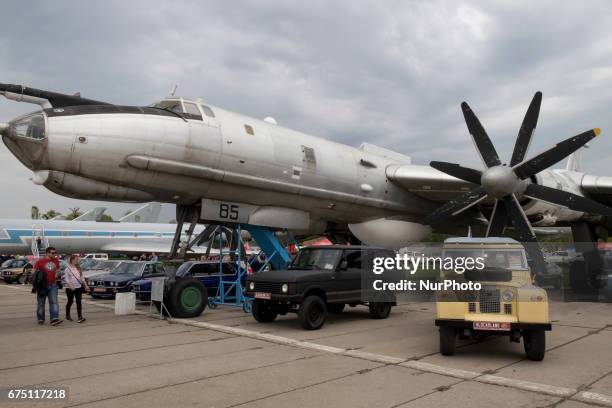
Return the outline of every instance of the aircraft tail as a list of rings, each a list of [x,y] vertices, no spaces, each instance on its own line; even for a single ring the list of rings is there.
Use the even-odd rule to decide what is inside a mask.
[[[119,219],[119,222],[133,222],[154,223],[158,222],[162,206],[160,203],[148,203]]]
[[[584,147],[577,150],[575,152],[568,156],[568,162],[567,160],[566,170],[578,172],[581,171],[582,156],[583,150],[584,149],[588,148],[589,146],[587,143]]]
[[[106,210],[106,208],[104,207],[97,207],[93,209],[84,213],[80,216],[74,219],[73,221],[99,221]]]

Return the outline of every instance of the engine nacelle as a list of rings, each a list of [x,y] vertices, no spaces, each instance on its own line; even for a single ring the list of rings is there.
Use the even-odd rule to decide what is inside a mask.
[[[533,226],[552,226],[559,222],[570,222],[575,221],[583,217],[584,213],[576,211],[554,204],[534,199],[524,205],[524,211],[529,218]],[[583,196],[579,186],[571,177],[560,172],[544,171],[536,175],[536,180],[537,184],[578,195]]]
[[[392,249],[397,249],[408,246],[423,239],[431,232],[431,228],[425,225],[413,222],[381,218],[361,223],[348,225],[351,232],[360,240],[365,244]]]
[[[134,202],[145,202],[154,201],[155,197],[149,193],[139,190],[110,184],[89,179],[67,173],[54,171],[35,171],[32,179],[35,184],[42,185],[53,192],[70,198],[105,201]]]

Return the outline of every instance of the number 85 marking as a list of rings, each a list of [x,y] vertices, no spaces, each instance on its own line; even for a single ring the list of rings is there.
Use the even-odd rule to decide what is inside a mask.
[[[238,220],[239,216],[239,205],[238,205],[222,203],[219,206],[219,217],[224,219],[237,220]]]

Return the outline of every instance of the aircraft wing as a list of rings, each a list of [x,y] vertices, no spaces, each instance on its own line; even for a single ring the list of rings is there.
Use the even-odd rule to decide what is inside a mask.
[[[443,202],[455,199],[460,194],[475,189],[477,185],[456,178],[439,171],[430,166],[405,164],[406,165],[394,165],[387,167],[386,174],[390,181],[415,194],[432,201]],[[573,171],[568,171],[563,173],[574,182],[584,196],[605,205],[612,207],[612,177],[600,176]]]
[[[390,181],[415,194],[432,201],[443,202],[456,198],[460,194],[471,190],[477,187],[477,185],[456,178],[448,175],[429,166],[405,164],[406,165],[392,165],[386,168],[386,175]]]

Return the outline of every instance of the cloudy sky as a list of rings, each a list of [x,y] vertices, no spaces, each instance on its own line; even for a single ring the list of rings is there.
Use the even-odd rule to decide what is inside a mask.
[[[285,126],[356,146],[366,141],[410,155],[415,163],[443,160],[481,166],[465,127],[459,106],[466,99],[477,113],[501,154],[509,157],[522,118],[534,91],[541,90],[544,96],[539,125],[531,149],[533,153],[589,128],[602,127],[602,134],[585,154],[584,171],[612,176],[609,165],[612,146],[612,4],[608,1],[571,2],[543,1],[460,2],[456,1],[259,1],[246,2],[58,1],[48,2],[3,1],[2,26],[0,30],[0,81],[69,93],[80,92],[85,97],[121,104],[145,105],[166,96],[176,82],[180,96],[204,98],[210,104],[258,117],[272,116]],[[100,203],[71,201],[30,183],[31,173],[0,146],[0,217],[28,217],[31,204],[64,211],[71,207],[90,208]],[[5,121],[34,107],[1,99],[0,121]],[[117,215],[134,206],[109,204],[110,214]],[[172,218],[172,208],[165,208],[165,216]]]

